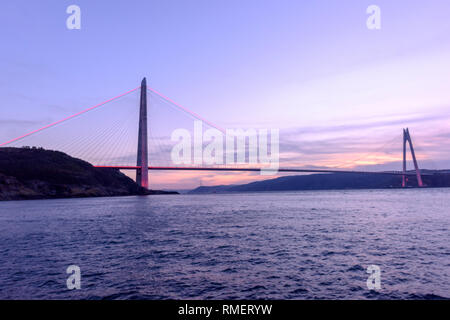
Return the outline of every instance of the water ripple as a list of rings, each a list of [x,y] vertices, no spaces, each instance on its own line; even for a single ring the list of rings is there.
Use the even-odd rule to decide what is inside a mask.
[[[429,189],[424,190],[405,190],[325,191],[251,194],[162,196],[11,202],[0,203],[0,299],[277,299],[450,299],[450,189]],[[80,266],[82,275],[82,289],[73,291],[66,289],[66,267],[74,264]],[[367,265],[381,266],[381,291],[367,290]]]

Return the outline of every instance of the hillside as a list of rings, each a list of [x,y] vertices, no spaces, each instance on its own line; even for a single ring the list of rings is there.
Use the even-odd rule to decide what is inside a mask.
[[[169,192],[147,190],[140,187],[131,179],[116,169],[104,169],[96,168],[84,161],[69,156],[61,152],[32,148],[0,148],[0,200],[13,200],[59,198],[142,195],[167,193]]]
[[[287,176],[239,185],[219,186],[205,186],[199,187],[189,192],[197,194],[206,193],[241,192],[280,191],[311,190],[328,190],[351,189],[368,189],[397,188],[401,187],[401,176],[397,176],[381,174],[366,174],[344,173],[335,173],[331,174],[313,174],[307,175]],[[434,173],[431,175],[423,175],[424,184],[428,187],[450,187],[450,171],[426,171],[425,169],[424,173]],[[415,176],[408,176],[408,186],[417,186],[417,181]]]

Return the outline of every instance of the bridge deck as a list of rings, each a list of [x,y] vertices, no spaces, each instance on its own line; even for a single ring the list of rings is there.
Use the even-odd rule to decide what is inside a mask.
[[[242,168],[237,167],[233,168],[202,167],[169,167],[149,166],[148,170],[175,171],[220,171],[233,172],[231,171],[240,172],[260,172],[261,168]],[[375,174],[394,175],[398,175],[402,177],[403,173],[399,171],[372,172],[368,171],[335,170],[327,169],[306,169],[284,168],[280,168],[276,171],[280,172],[303,173],[346,173],[369,174]],[[99,168],[110,168],[124,170],[136,170],[142,168],[139,166],[93,166]],[[406,175],[416,176],[416,173],[407,172]],[[427,173],[422,173],[422,175],[430,175]]]

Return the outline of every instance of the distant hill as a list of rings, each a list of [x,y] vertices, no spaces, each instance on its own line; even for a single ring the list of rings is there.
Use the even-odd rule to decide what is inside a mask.
[[[0,200],[44,199],[51,198],[92,197],[161,194],[170,192],[147,190],[139,186],[131,179],[116,169],[110,169],[96,168],[84,161],[69,156],[61,152],[32,148],[0,148]]]
[[[308,190],[328,190],[351,189],[369,189],[392,188],[397,188],[401,187],[401,176],[378,174],[335,173],[329,174],[317,174],[290,176],[285,176],[277,178],[240,185],[205,186],[199,187],[188,192],[194,194],[216,193],[235,192],[283,191]],[[422,177],[425,185],[429,187],[450,187],[450,171],[434,171],[424,170],[424,173],[433,173],[433,175],[425,175]],[[408,186],[417,186],[417,181],[415,176],[408,176]]]

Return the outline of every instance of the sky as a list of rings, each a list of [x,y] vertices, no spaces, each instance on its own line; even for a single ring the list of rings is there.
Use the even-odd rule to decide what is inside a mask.
[[[280,130],[280,166],[323,166],[359,169],[400,169],[402,128],[408,127],[418,150],[419,165],[431,169],[450,168],[450,93],[448,80],[450,73],[450,3],[446,0],[415,1],[353,0],[302,1],[294,0],[211,0],[111,1],[55,0],[29,1],[18,0],[3,3],[0,12],[0,38],[2,42],[0,53],[0,140],[5,141],[60,119],[139,86],[141,79],[146,76],[150,86],[222,128],[276,128]],[[150,182],[151,188],[191,188],[196,186],[246,182],[266,178],[253,174],[232,174],[151,172]],[[77,132],[88,132],[94,126],[123,125],[107,113],[99,113],[96,120],[95,114],[81,118],[70,127],[60,126],[61,142],[77,128]],[[73,3],[81,8],[81,30],[68,30],[66,8]],[[369,16],[365,11],[370,4],[381,8],[381,30],[369,30],[365,24]],[[171,129],[188,123],[161,112],[152,119],[159,119],[158,125]],[[138,95],[135,91],[111,109],[137,108]],[[137,115],[133,110],[129,119]]]

